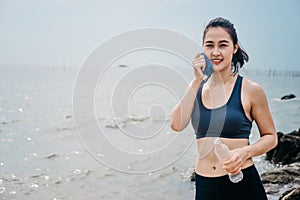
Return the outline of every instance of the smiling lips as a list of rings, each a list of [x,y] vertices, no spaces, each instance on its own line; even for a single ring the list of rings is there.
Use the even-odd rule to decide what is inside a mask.
[[[222,61],[224,59],[213,59],[211,60],[214,65],[219,65]]]

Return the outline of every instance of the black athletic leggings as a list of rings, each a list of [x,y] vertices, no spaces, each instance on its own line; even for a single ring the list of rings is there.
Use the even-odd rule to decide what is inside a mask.
[[[223,176],[219,177],[204,177],[196,174],[195,179],[195,185],[196,189],[195,200],[267,200],[267,197],[258,173],[254,165],[249,167],[242,170],[244,176],[242,180],[237,183],[233,183],[229,180],[228,175]]]

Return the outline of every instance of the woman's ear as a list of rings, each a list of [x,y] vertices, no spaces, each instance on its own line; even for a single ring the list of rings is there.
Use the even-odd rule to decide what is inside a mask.
[[[238,43],[237,45],[236,43],[234,46],[234,55],[236,53],[239,47]]]

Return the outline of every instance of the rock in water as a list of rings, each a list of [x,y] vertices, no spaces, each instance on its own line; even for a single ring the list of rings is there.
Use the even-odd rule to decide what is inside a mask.
[[[284,164],[282,165],[289,164],[295,162],[300,162],[300,128],[298,131],[294,131],[290,133],[286,134],[284,134],[280,132],[277,133],[278,140],[278,144],[275,148],[268,152],[267,153],[266,160],[269,160],[276,164]]]
[[[287,191],[283,193],[279,199],[280,200],[300,200],[300,187],[296,188],[292,188],[292,189]]]
[[[286,95],[282,97],[281,96],[281,100],[287,100],[292,99],[296,97],[294,94],[289,94],[291,95]]]
[[[274,184],[285,185],[293,182],[296,184],[300,184],[300,163],[294,163],[292,165],[277,169],[270,172],[266,172],[262,174],[261,175],[261,179],[264,185],[265,184]]]

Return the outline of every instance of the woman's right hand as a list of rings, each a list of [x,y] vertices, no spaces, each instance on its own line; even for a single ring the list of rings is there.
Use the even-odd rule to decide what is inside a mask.
[[[198,52],[192,62],[194,69],[194,78],[190,83],[183,97],[177,105],[176,105],[171,114],[171,120],[170,125],[173,130],[179,132],[186,128],[188,126],[193,110],[195,101],[199,87],[204,78],[204,73],[200,70],[204,70],[206,65],[204,56],[203,56],[199,53]]]
[[[201,82],[204,78],[203,70],[204,72],[206,65],[206,64],[204,56],[202,55],[198,52],[192,62],[194,69],[194,77],[196,81],[200,81]]]

